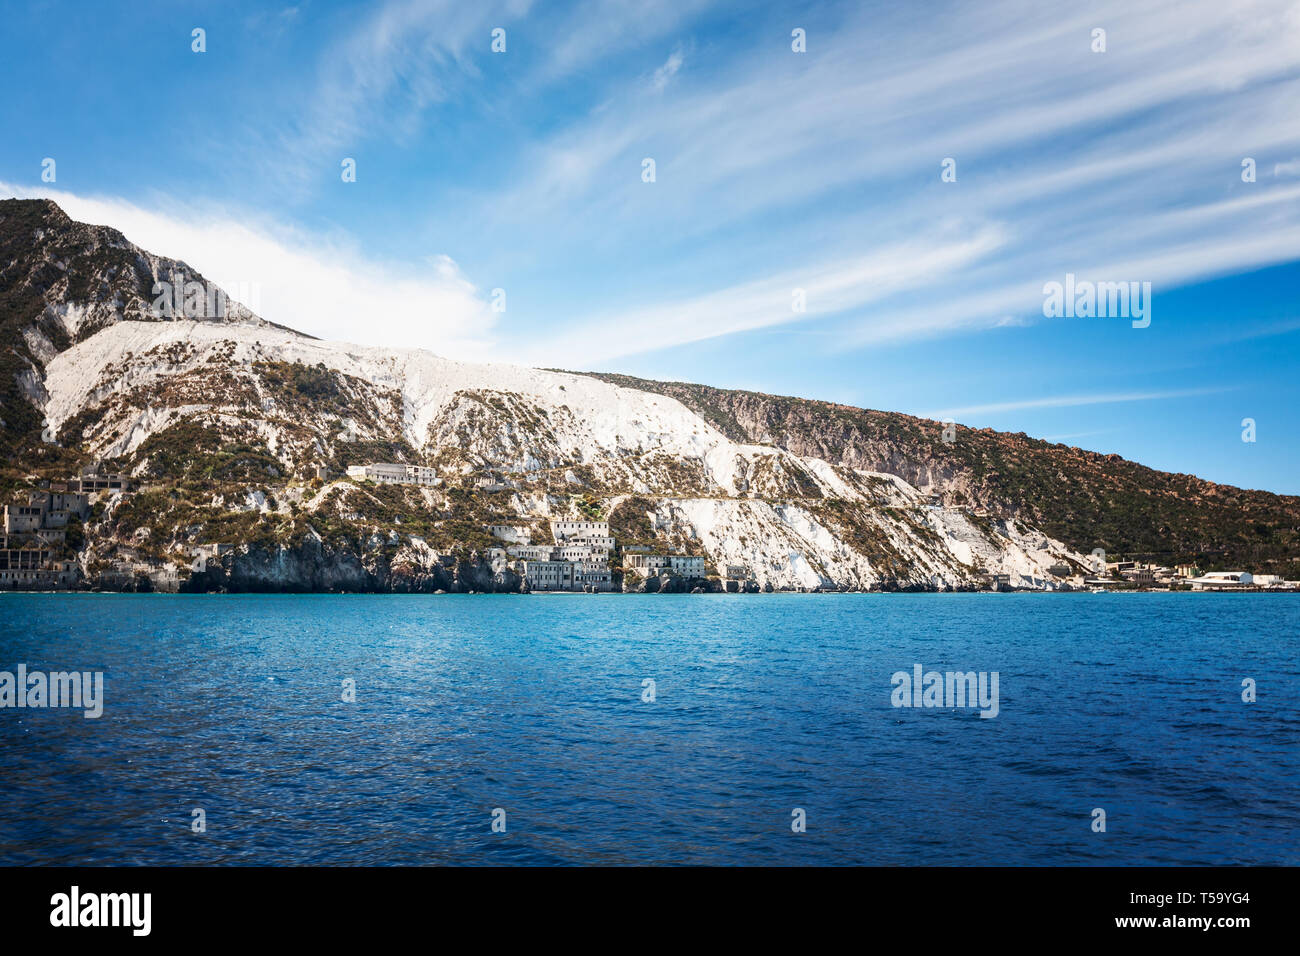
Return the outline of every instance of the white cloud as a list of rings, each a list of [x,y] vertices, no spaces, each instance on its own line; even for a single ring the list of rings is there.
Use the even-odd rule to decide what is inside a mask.
[[[940,233],[873,249],[855,257],[790,268],[778,274],[687,298],[661,302],[586,319],[539,342],[517,343],[520,359],[541,364],[572,363],[576,355],[588,364],[665,347],[837,314],[920,287],[995,252],[1007,239],[1000,229],[989,227],[963,234]],[[796,290],[802,290],[804,310],[795,310]]]
[[[450,358],[484,358],[491,348],[494,317],[482,294],[447,255],[430,255],[424,268],[399,269],[368,259],[346,240],[330,240],[273,224],[253,223],[218,209],[197,210],[161,200],[157,208],[146,209],[120,199],[85,197],[70,193],[0,183],[0,196],[53,199],[75,220],[115,227],[130,241],[150,253],[183,261],[230,292],[267,320],[323,338],[379,345],[424,347]]]
[[[518,160],[428,200],[429,229],[463,244],[448,252],[511,283],[511,355],[534,364],[586,364],[719,336],[832,317],[842,348],[1041,320],[1042,284],[1070,272],[1095,279],[1152,281],[1158,325],[1163,292],[1197,279],[1300,259],[1300,193],[1283,176],[1298,171],[1300,96],[1300,7],[1287,0],[1102,1],[1083,12],[1006,0],[978,7],[944,2],[927,18],[889,17],[850,5],[811,12],[809,53],[790,53],[787,28],[757,12],[738,17],[726,35],[690,35],[701,0],[581,0],[562,12],[549,7],[524,24],[530,3],[465,4],[444,0],[391,0],[361,18],[322,56],[306,110],[267,164],[309,169],[364,138],[402,143],[430,109],[485,87],[505,99],[500,114],[538,117],[503,154]],[[133,240],[159,254],[185,258],[212,276],[263,277],[261,311],[274,321],[331,337],[426,345],[445,354],[481,354],[492,344],[493,324],[482,295],[451,261],[431,257],[424,273],[368,258],[354,244],[243,221],[224,210],[141,209],[114,200],[96,200]],[[512,53],[527,41],[534,56],[523,75],[493,87],[484,67],[490,26],[508,26]],[[557,114],[546,84],[597,70],[602,78],[587,98],[567,94]],[[1240,182],[1240,159],[1259,157],[1261,182]],[[1109,52],[1089,52],[1090,28],[1106,23]],[[939,183],[939,161],[957,158],[958,182]],[[533,296],[511,272],[563,290]],[[655,184],[639,181],[645,155],[658,162]],[[808,290],[807,313],[789,308],[794,287]],[[672,85],[673,97],[648,95]]]
[[[651,83],[652,88],[657,92],[661,92],[680,69],[683,63],[684,57],[680,47],[672,52],[666,61],[655,71]]]
[[[895,298],[862,297],[857,327],[846,326],[846,344],[856,345],[1041,319],[1041,283],[1069,272],[1160,283],[1157,294],[1198,279],[1300,259],[1300,202],[1282,183],[1241,183],[1239,162],[1244,155],[1291,155],[1300,142],[1299,7],[1284,0],[1180,0],[1145,4],[1101,3],[1082,13],[1007,1],[977,8],[948,3],[924,21],[882,20],[868,9],[820,26],[812,53],[794,56],[781,44],[740,44],[727,55],[711,45],[709,70],[668,101],[646,100],[644,82],[612,83],[597,108],[521,152],[518,176],[482,199],[490,217],[526,235],[531,222],[545,222],[548,244],[581,255],[582,248],[626,248],[628,262],[641,259],[643,236],[700,263],[700,273],[732,274],[776,233],[810,260],[833,260],[847,236],[901,240],[929,235],[934,222],[951,215],[1002,226],[1008,236],[995,262],[979,257]],[[702,314],[673,302],[639,303],[634,314],[657,316],[656,348],[768,324],[733,294],[763,278],[698,297],[711,319],[702,325],[677,318]],[[657,159],[657,183],[643,186],[634,175],[644,155]],[[1090,52],[1091,27],[1108,25],[1109,52]],[[957,157],[959,181],[939,184],[939,161]]]
[[[1011,411],[1046,408],[1078,407],[1082,406],[1164,400],[1199,396],[1224,392],[1226,388],[1197,388],[1192,389],[1145,392],[1107,393],[1083,395],[1052,396],[985,404],[949,409],[924,417],[940,420],[947,418],[974,418]]]

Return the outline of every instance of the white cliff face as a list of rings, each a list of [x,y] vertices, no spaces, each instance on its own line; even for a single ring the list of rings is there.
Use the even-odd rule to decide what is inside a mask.
[[[325,453],[334,442],[401,439],[429,460],[451,461],[465,473],[484,466],[515,474],[555,471],[610,503],[627,494],[645,495],[654,502],[649,518],[662,538],[706,554],[710,572],[726,578],[729,564],[744,568],[750,581],[775,589],[906,587],[946,589],[973,586],[976,567],[1010,575],[1012,585],[1050,586],[1046,568],[1069,554],[1062,544],[1014,524],[983,529],[959,511],[929,508],[926,497],[896,476],[855,471],[765,445],[738,445],[675,399],[579,375],[512,366],[449,361],[424,351],[383,349],[320,341],[256,322],[118,322],[47,360],[43,406],[50,435],[90,409],[96,422],[81,435],[98,457],[130,456],[152,436],[179,422],[199,420],[254,436],[292,472],[295,457]],[[265,376],[265,363],[295,363],[346,375],[347,408],[282,409]],[[555,495],[525,490],[508,498],[521,519],[564,514],[569,503]]]

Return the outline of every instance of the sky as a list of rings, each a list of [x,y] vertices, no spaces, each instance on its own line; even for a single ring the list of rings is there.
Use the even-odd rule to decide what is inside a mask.
[[[1113,2],[714,3],[691,0],[249,2],[96,4],[0,1],[0,197],[51,196],[76,219],[115,226],[146,250],[184,260],[268,319],[328,339],[426,348],[450,358],[632,374],[821,399],[1024,433],[1245,487],[1300,494],[1300,2],[1286,0]],[[1099,316],[1050,308],[1051,284],[1120,283],[1137,294]]]

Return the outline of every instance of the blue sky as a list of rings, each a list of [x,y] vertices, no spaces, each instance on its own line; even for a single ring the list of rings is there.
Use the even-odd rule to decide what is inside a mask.
[[[693,2],[421,3],[226,3],[8,3],[3,16],[5,97],[0,99],[0,195],[52,195],[76,218],[115,225],[140,246],[187,261],[272,320],[325,337],[372,344],[422,346],[452,358],[605,370],[819,398],[1027,433],[1247,487],[1300,494],[1300,424],[1300,5],[1282,0],[1074,3],[743,4]],[[1151,325],[1135,329],[1127,317],[1044,317],[1044,285],[1070,273],[1091,281],[1151,282]],[[192,52],[192,29],[206,30],[206,52]],[[1256,420],[1256,442],[1242,442],[1244,418]],[[792,51],[793,29],[806,31],[806,53]],[[43,159],[55,159],[55,182],[41,181]],[[356,182],[341,180],[345,158],[356,160]],[[490,49],[496,27],[505,29],[505,53]],[[643,182],[644,159],[655,159],[655,181]],[[493,311],[493,289],[505,290],[505,311]],[[1242,181],[1244,159],[1254,159],[1254,182]],[[940,178],[950,157],[956,181]]]

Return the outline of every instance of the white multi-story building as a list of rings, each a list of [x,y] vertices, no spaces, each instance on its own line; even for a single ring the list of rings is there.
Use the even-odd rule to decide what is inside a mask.
[[[373,463],[364,465],[352,465],[347,468],[348,477],[384,484],[408,484],[434,486],[441,483],[436,476],[436,469],[431,467],[396,463]]]
[[[557,549],[560,559],[578,562],[591,562],[598,561],[607,564],[609,559],[609,553],[607,549],[591,547],[584,543],[563,546]]]
[[[581,562],[576,565],[575,578],[575,584],[587,590],[596,591],[605,591],[612,590],[612,574],[606,562]]]
[[[508,554],[517,558],[534,561],[547,561],[556,560],[557,549],[552,546],[526,545],[517,545],[507,548]]]
[[[609,531],[608,522],[587,521],[565,521],[551,521],[553,538],[556,543],[566,543],[571,539],[590,536],[609,537]]]
[[[649,575],[655,575],[667,572],[687,577],[703,577],[705,573],[705,558],[682,555],[663,555],[635,553],[624,555],[625,566],[635,569]]]
[[[624,554],[624,566],[649,574],[657,574],[669,568],[669,560],[667,556],[645,553]]]
[[[705,571],[704,558],[680,555],[668,555],[670,570],[677,574],[687,577],[704,577]]]
[[[522,571],[530,589],[534,591],[554,591],[571,590],[575,582],[575,564],[565,561],[524,561]]]

